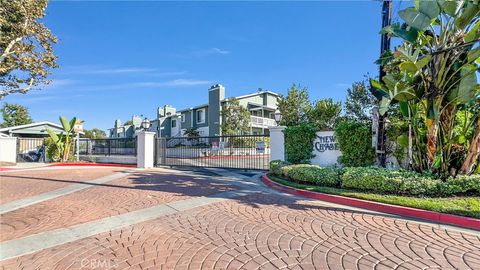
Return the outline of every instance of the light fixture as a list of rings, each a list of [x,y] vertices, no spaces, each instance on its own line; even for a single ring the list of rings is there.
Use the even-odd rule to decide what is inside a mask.
[[[279,125],[282,119],[282,115],[279,109],[277,108],[275,112],[274,113],[274,117],[277,124],[278,125]]]
[[[150,126],[150,121],[146,118],[148,117],[145,117],[141,124],[141,125],[144,130],[144,131],[148,130]]]

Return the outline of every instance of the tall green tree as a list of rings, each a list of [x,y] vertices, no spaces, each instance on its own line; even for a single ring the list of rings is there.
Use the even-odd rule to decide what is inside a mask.
[[[280,96],[278,100],[278,107],[282,115],[282,120],[280,124],[286,126],[295,126],[308,121],[308,112],[311,107],[311,105],[307,88],[302,88],[294,83],[288,91],[287,96]]]
[[[5,103],[1,109],[3,120],[3,121],[0,125],[2,128],[15,126],[28,124],[32,123],[32,119],[29,113],[27,108],[21,105],[8,103]]]
[[[459,123],[458,114],[468,115],[464,124],[478,131],[471,134],[478,134],[480,130],[478,108],[480,104],[480,89],[476,76],[480,63],[480,5],[478,0],[456,1],[433,0],[431,1],[415,1],[415,5],[399,12],[399,16],[404,20],[405,24],[395,24],[382,29],[389,35],[400,38],[402,42],[395,52],[388,52],[379,60],[385,67],[386,75],[379,81],[371,80],[374,95],[381,100],[379,112],[384,114],[392,104],[398,103],[400,111],[409,122],[410,130],[409,135],[414,168],[420,171],[429,170],[444,176],[457,173],[470,174],[478,162],[480,150],[480,136],[466,136],[455,128]]]
[[[96,139],[101,139],[106,138],[106,134],[105,131],[102,130],[97,128],[94,128],[90,130],[85,130],[84,133],[85,133],[84,136],[85,138]]]
[[[239,101],[236,99],[230,99],[223,105],[222,109],[221,114],[223,121],[222,120],[221,130],[223,135],[237,135],[241,134],[248,133],[250,129],[250,114],[248,110],[244,107],[240,105]]]
[[[345,103],[345,116],[349,119],[355,120],[364,123],[370,123],[372,118],[372,110],[376,103],[376,100],[367,87],[365,81],[359,81],[353,83],[351,87],[347,89],[347,95]]]
[[[25,93],[43,84],[50,83],[47,79],[50,69],[57,67],[56,61],[57,57],[54,55],[52,45],[57,42],[56,38],[50,31],[40,20],[45,16],[48,0],[0,0],[0,99],[10,94],[17,93]]]
[[[315,102],[311,107],[307,113],[309,122],[313,124],[313,125],[317,130],[334,129],[339,118],[342,108],[341,102],[335,102],[330,98],[328,99],[320,99]]]

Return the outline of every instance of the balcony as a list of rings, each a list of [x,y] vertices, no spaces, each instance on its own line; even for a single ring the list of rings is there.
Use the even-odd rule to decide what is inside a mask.
[[[251,116],[251,123],[252,127],[265,128],[271,127],[272,126],[276,126],[276,123],[274,119],[259,117],[255,116]]]

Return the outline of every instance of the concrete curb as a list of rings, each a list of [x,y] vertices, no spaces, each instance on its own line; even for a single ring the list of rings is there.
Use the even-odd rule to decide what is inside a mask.
[[[54,164],[49,164],[48,167],[69,167],[67,166],[76,167],[90,166],[103,167],[121,167],[134,168],[138,167],[134,164],[125,164],[107,163],[52,163]]]
[[[476,230],[480,230],[480,219],[471,218],[425,210],[401,206],[392,205],[352,198],[309,191],[286,186],[276,182],[270,179],[266,174],[262,174],[262,182],[269,187],[276,190],[290,194],[324,201],[354,207],[380,212],[402,216],[425,220],[438,223],[453,225]]]
[[[130,168],[134,168],[138,167],[134,164],[126,164],[106,163],[51,163],[53,164],[48,164],[44,166],[35,167],[27,168],[4,168],[0,167],[0,172],[10,171],[27,170],[44,168],[53,167],[106,167],[111,167]]]

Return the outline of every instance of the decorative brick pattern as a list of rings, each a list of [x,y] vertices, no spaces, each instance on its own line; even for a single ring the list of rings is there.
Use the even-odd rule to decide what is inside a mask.
[[[0,172],[0,204],[4,204],[13,201],[36,195],[64,187],[75,183],[93,180],[117,172],[123,171],[126,169],[118,168],[75,168],[71,169],[57,168],[49,168],[30,170],[16,171]]]
[[[196,196],[206,196],[233,189],[229,185],[207,178],[209,176],[163,173],[165,172],[147,173],[136,172],[124,178],[101,184],[92,184],[91,188],[29,206],[1,215],[0,232],[0,242],[65,227],[113,216],[178,200],[184,200]]]
[[[247,196],[216,203],[134,225],[124,229],[109,232],[16,258],[0,262],[2,269],[204,269],[424,269],[428,268],[445,269],[477,269],[480,264],[480,236],[440,228],[379,214],[330,207],[317,202],[297,200],[293,198],[269,193],[258,193]]]

